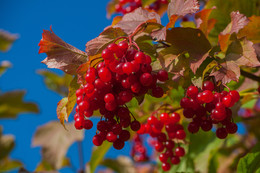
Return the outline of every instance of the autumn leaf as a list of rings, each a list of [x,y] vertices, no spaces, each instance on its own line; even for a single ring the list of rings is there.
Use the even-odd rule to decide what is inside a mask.
[[[0,78],[3,74],[3,72],[4,74],[7,69],[12,67],[12,66],[11,62],[7,61],[1,61],[0,64]]]
[[[249,21],[247,17],[242,14],[238,13],[240,12],[238,11],[234,12],[231,12],[230,17],[231,15],[231,21],[225,29],[220,33],[218,39],[219,37],[219,43],[222,51],[225,52],[227,48],[228,47],[230,42],[229,40],[231,36],[231,34],[236,33],[236,35],[239,31],[241,29],[247,25]]]
[[[221,64],[221,66],[218,70],[218,67],[215,67],[212,71],[210,75],[210,76],[214,76],[216,81],[221,81],[225,84],[230,82],[232,80],[238,82],[240,74],[240,69],[238,65],[234,62],[232,61],[228,61],[226,62]]]
[[[126,36],[126,33],[119,28],[118,28],[109,27],[105,29],[98,37],[93,39],[88,42],[87,42],[85,51],[86,51],[89,56],[93,56],[99,53],[112,41],[118,37],[125,36]]]
[[[50,68],[54,68],[59,69],[69,74],[76,74],[76,70],[78,67],[80,65],[88,60],[88,55],[84,52],[76,48],[65,42],[54,33],[50,27],[50,31],[46,30],[43,30],[42,38],[40,42],[39,41],[40,50],[39,48],[39,53],[46,53],[48,57],[41,62],[45,64]]]
[[[166,61],[170,62],[175,59],[178,55],[185,53],[189,53],[188,63],[194,74],[196,73],[196,71],[202,62],[206,59],[211,48],[211,46],[209,42],[206,38],[202,31],[198,29],[188,28],[172,28],[171,30],[167,30],[166,41],[166,42],[171,44],[171,46],[160,51],[160,53]]]
[[[64,127],[65,129],[66,127],[64,123],[65,119],[68,123],[68,117],[66,105],[68,104],[68,97],[65,97],[63,98],[58,102],[56,111],[58,119],[60,120],[60,122]]]
[[[246,38],[241,38],[241,39],[233,41],[228,48],[228,49],[226,53],[226,61],[233,61],[239,66],[254,67],[258,67],[260,66],[260,62],[258,61],[256,53],[252,42],[247,40]]]
[[[199,5],[197,0],[172,0],[168,5],[168,7],[167,11],[168,17],[170,21],[167,25],[166,28],[173,28],[175,24],[176,20],[177,22],[178,17],[187,15],[188,14],[192,14],[199,10]]]
[[[37,113],[39,112],[39,108],[38,107],[35,103],[29,102],[24,102],[23,100],[25,93],[25,91],[10,91],[12,92],[8,92],[0,94],[0,119],[3,118],[11,118],[13,119],[17,117],[17,114],[24,113]]]
[[[198,28],[199,28],[207,37],[209,33],[214,26],[216,22],[216,19],[209,19],[209,17],[213,9],[214,11],[215,7],[214,7],[210,9],[204,9],[199,12],[195,14],[195,19],[197,27]]]
[[[110,1],[107,5],[106,9],[107,13],[107,18],[110,19],[112,14],[115,13],[115,5],[118,4],[119,0],[110,0]]]
[[[13,43],[18,37],[18,35],[16,34],[10,34],[9,32],[2,30],[0,30],[0,51],[5,52],[9,50]]]
[[[157,40],[158,41],[162,41],[166,40],[166,35],[167,31],[166,27],[163,27],[163,28],[152,32],[151,34],[152,38]]]
[[[120,22],[119,21],[117,25],[113,26],[114,28],[118,28],[118,27],[122,29],[125,33],[130,34],[135,30],[137,26],[143,23],[148,22],[152,22],[161,24],[161,20],[159,15],[155,12],[148,12],[148,11],[143,9],[140,7],[134,11],[123,16],[122,20]]]
[[[256,15],[249,17],[249,23],[243,28],[239,31],[238,36],[240,38],[244,36],[246,36],[246,38],[254,43],[259,43],[260,41],[260,16],[254,16]]]
[[[67,152],[67,151],[72,144],[77,141],[82,141],[84,137],[84,131],[82,130],[76,130],[73,123],[68,123],[66,126],[68,130],[66,130],[62,127],[60,123],[55,121],[53,121],[39,127],[34,135],[33,139],[32,144],[34,147],[38,146],[42,147],[42,160],[44,160],[48,162],[55,169],[60,169],[62,166],[64,158]]]
[[[77,98],[76,95],[77,88],[78,90],[80,86],[79,85],[77,82],[78,80],[76,75],[71,82],[69,88],[68,101],[66,105],[66,113],[68,118],[71,113],[76,103]]]

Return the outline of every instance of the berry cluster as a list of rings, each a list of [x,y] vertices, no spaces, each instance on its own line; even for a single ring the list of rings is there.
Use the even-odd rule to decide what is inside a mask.
[[[76,91],[77,101],[76,113],[74,117],[76,129],[91,129],[93,125],[92,121],[88,119],[92,116],[94,111],[98,110],[102,116],[100,121],[98,122],[97,127],[98,133],[93,138],[94,145],[99,146],[106,140],[113,143],[114,149],[122,149],[124,146],[124,142],[130,138],[130,133],[125,129],[129,127],[134,131],[138,131],[140,127],[140,124],[131,113],[125,104],[132,100],[133,97],[138,96],[142,96],[151,90],[151,95],[155,97],[162,97],[164,93],[163,89],[157,85],[157,79],[160,81],[164,81],[168,79],[168,74],[165,70],[161,70],[157,73],[152,71],[151,62],[151,57],[130,47],[126,41],[122,41],[117,44],[113,43],[107,46],[107,48],[102,51],[102,55],[103,61],[98,64],[96,68],[92,67],[88,69],[85,78],[86,81],[84,85]]]
[[[212,129],[214,123],[217,125],[216,136],[221,139],[226,138],[228,134],[232,134],[236,133],[237,129],[237,124],[233,123],[231,107],[237,102],[239,101],[240,97],[239,93],[235,90],[227,92],[228,91],[216,92],[214,84],[210,81],[205,81],[203,84],[202,91],[199,92],[199,89],[195,86],[189,86],[186,93],[187,97],[182,98],[180,104],[183,109],[184,107],[183,114],[186,118],[192,119],[188,126],[188,131],[192,133],[198,132],[200,127],[204,131],[208,131]]]
[[[160,153],[159,158],[159,159],[162,163],[162,168],[165,172],[166,171],[170,170],[171,166],[171,164],[176,165],[180,163],[180,157],[184,156],[185,152],[184,148],[179,146],[180,145],[179,141],[182,140],[181,141],[185,139],[186,135],[182,125],[177,123],[180,121],[180,115],[177,113],[173,113],[169,114],[167,113],[163,113],[159,115],[161,116],[159,121],[155,116],[151,116],[147,119],[147,123],[146,124],[142,124],[140,130],[136,133],[143,134],[148,134],[152,137],[155,138],[154,147],[156,151]]]
[[[129,13],[135,10],[136,8],[141,7],[142,7],[142,0],[118,0],[120,1],[116,4],[115,5],[115,10],[117,13],[121,13],[124,14]],[[157,11],[159,10],[161,5],[164,4],[168,4],[168,0],[156,0],[156,1],[147,7],[145,7],[151,10]]]
[[[134,160],[134,161],[139,162],[143,162],[149,160],[148,156],[147,155],[147,151],[145,146],[144,145],[142,137],[138,134],[135,134],[134,138],[133,136],[133,141],[131,150],[130,154]]]

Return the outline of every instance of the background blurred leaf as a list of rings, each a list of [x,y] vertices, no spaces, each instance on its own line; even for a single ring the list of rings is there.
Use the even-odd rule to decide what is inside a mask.
[[[0,95],[0,118],[16,118],[17,114],[24,113],[38,113],[39,111],[38,107],[35,103],[29,102],[25,102],[24,103],[23,98],[25,94],[25,91],[10,91],[12,92],[8,92],[1,94]]]
[[[37,166],[35,170],[37,172],[48,171],[52,171],[56,169],[52,167],[52,166],[48,161],[42,160]],[[72,165],[70,164],[70,160],[68,158],[64,158],[62,164],[62,168],[65,167]]]
[[[61,76],[53,72],[45,70],[38,70],[37,73],[43,76],[45,84],[47,87],[49,89],[63,96],[67,96],[69,91],[68,92],[68,87],[72,79],[72,76],[70,75],[64,74]]]
[[[105,159],[105,160],[101,162],[101,165],[109,168],[116,172],[121,173],[134,173],[136,172],[134,163],[133,162],[129,157],[124,156],[120,156],[116,159]]]
[[[15,34],[11,34],[6,31],[2,30],[0,30],[0,51],[5,52],[9,50],[13,43],[18,37],[19,36]]]
[[[7,61],[4,61],[0,62],[0,78],[4,72],[9,68],[12,66],[11,62]]]
[[[42,154],[43,160],[47,161],[54,169],[59,169],[62,167],[63,161],[64,158],[67,152],[67,151],[72,144],[77,141],[82,141],[84,137],[84,131],[82,130],[76,130],[73,123],[68,123],[66,126],[67,130],[64,129],[59,122],[53,121],[52,121],[38,128],[33,138],[32,145],[35,146],[41,146],[42,148]]]
[[[7,158],[1,161],[0,162],[0,172],[10,172],[8,171],[13,170],[23,166],[23,164],[19,161],[15,160],[11,160]]]
[[[14,141],[14,136],[10,135],[4,135],[3,137],[2,130],[2,126],[0,126],[0,152],[1,150],[0,155],[0,161],[9,155],[10,153],[13,149],[15,144]]]

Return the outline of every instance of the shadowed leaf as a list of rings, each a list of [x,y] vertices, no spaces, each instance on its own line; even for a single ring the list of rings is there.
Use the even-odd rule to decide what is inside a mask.
[[[4,74],[6,70],[12,66],[11,62],[7,61],[1,61],[0,64],[0,78],[3,74],[3,72]]]
[[[246,37],[246,38],[254,43],[259,43],[260,41],[260,16],[251,16],[250,18],[249,16],[249,21],[250,21],[244,28],[239,31],[238,36],[239,37],[247,36]]]
[[[16,118],[18,114],[23,113],[38,113],[39,111],[38,107],[35,103],[29,102],[25,102],[24,103],[23,98],[25,94],[25,91],[10,91],[12,92],[8,92],[0,94],[0,118]]]
[[[14,141],[14,136],[10,135],[2,135],[2,130],[0,133],[0,152],[1,150],[0,155],[0,161],[9,155],[10,153],[13,149],[15,144]]]
[[[21,162],[17,160],[12,160],[8,158],[5,159],[1,161],[0,162],[0,171],[3,172],[10,172],[12,170],[19,168],[23,166],[22,162]]]
[[[68,101],[66,105],[66,109],[67,117],[68,118],[74,107],[75,106],[77,97],[76,96],[76,91],[79,87],[79,84],[77,82],[77,76],[75,76],[71,82],[69,88]]]
[[[101,165],[111,169],[116,172],[125,173],[132,173],[136,172],[134,163],[133,162],[129,157],[124,156],[120,156],[116,159],[105,159],[105,160],[101,162]]]
[[[64,123],[65,119],[68,123],[68,116],[66,106],[68,103],[68,97],[65,97],[58,102],[56,111],[58,119],[60,120],[60,122],[64,127],[65,129],[66,127]]]
[[[62,167],[63,161],[64,158],[67,152],[67,151],[72,144],[77,141],[82,141],[84,137],[84,131],[82,130],[76,130],[73,123],[69,123],[65,125],[68,130],[66,130],[62,127],[60,123],[56,121],[53,121],[39,127],[36,131],[33,138],[32,143],[33,147],[38,146],[42,147],[42,160],[48,161],[49,164],[55,169],[59,169]]]
[[[50,27],[50,31],[47,30],[43,30],[42,38],[40,42],[39,41],[40,50],[39,48],[39,53],[46,53],[48,57],[41,62],[45,64],[50,68],[54,68],[59,69],[69,74],[76,74],[76,70],[80,64],[84,63],[88,60],[87,55],[86,53],[76,48],[65,42],[55,34],[54,33]]]

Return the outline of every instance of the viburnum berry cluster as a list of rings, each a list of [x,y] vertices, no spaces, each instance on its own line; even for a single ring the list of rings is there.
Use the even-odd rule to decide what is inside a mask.
[[[162,168],[165,172],[166,171],[170,170],[171,166],[172,165],[176,165],[180,163],[180,157],[182,157],[185,155],[185,151],[183,147],[180,146],[180,141],[182,141],[186,138],[186,134],[182,125],[180,124],[179,123],[180,119],[180,115],[178,113],[174,112],[169,114],[165,112],[160,114],[159,119],[153,115],[148,118],[146,124],[142,124],[140,130],[136,133],[143,134],[148,134],[153,138],[155,138],[154,145],[155,150],[160,153],[159,155],[159,159],[162,163]]]
[[[124,14],[129,13],[140,7],[142,7],[142,0],[118,0],[120,1],[116,4],[115,5],[115,10],[117,13],[121,13]],[[155,2],[151,4],[148,7],[144,7],[151,10],[157,11],[159,10],[161,5],[164,4],[168,4],[168,0],[156,0]]]
[[[133,138],[132,147],[130,153],[131,157],[132,155],[133,160],[137,162],[141,162],[148,161],[149,159],[149,158],[147,154],[147,150],[144,144],[144,142],[142,138],[139,134],[135,134]]]
[[[130,127],[134,131],[138,131],[140,127],[140,122],[136,120],[132,113],[129,110],[126,104],[131,101],[133,97],[144,95],[149,92],[153,96],[158,98],[163,96],[164,92],[162,88],[157,85],[157,80],[162,81],[166,81],[168,78],[168,74],[164,69],[157,72],[152,72],[151,61],[151,57],[138,50],[134,49],[134,47],[126,41],[120,41],[118,44],[114,43],[109,44],[102,52],[103,61],[99,63],[96,68],[93,67],[89,68],[85,76],[85,84],[76,91],[77,101],[76,113],[74,117],[76,129],[91,129],[93,125],[92,121],[88,119],[93,115],[94,111],[98,110],[102,116],[100,121],[97,124],[98,133],[93,138],[94,145],[99,146],[106,140],[113,143],[114,149],[123,149],[125,141],[129,140],[130,134],[126,128]],[[139,49],[136,43],[135,46]]]
[[[223,90],[220,92],[216,92],[217,89],[214,84],[210,81],[205,81],[201,91],[195,86],[189,86],[186,93],[186,97],[182,98],[180,104],[183,109],[184,107],[183,114],[187,119],[192,119],[188,126],[188,131],[191,133],[197,133],[200,128],[204,131],[210,131],[215,123],[217,128],[216,131],[216,136],[221,139],[226,138],[228,134],[233,134],[237,132],[238,127],[233,121],[232,114],[232,110],[230,109],[235,103],[239,101],[240,97],[239,93],[235,90],[227,92],[228,91]]]

